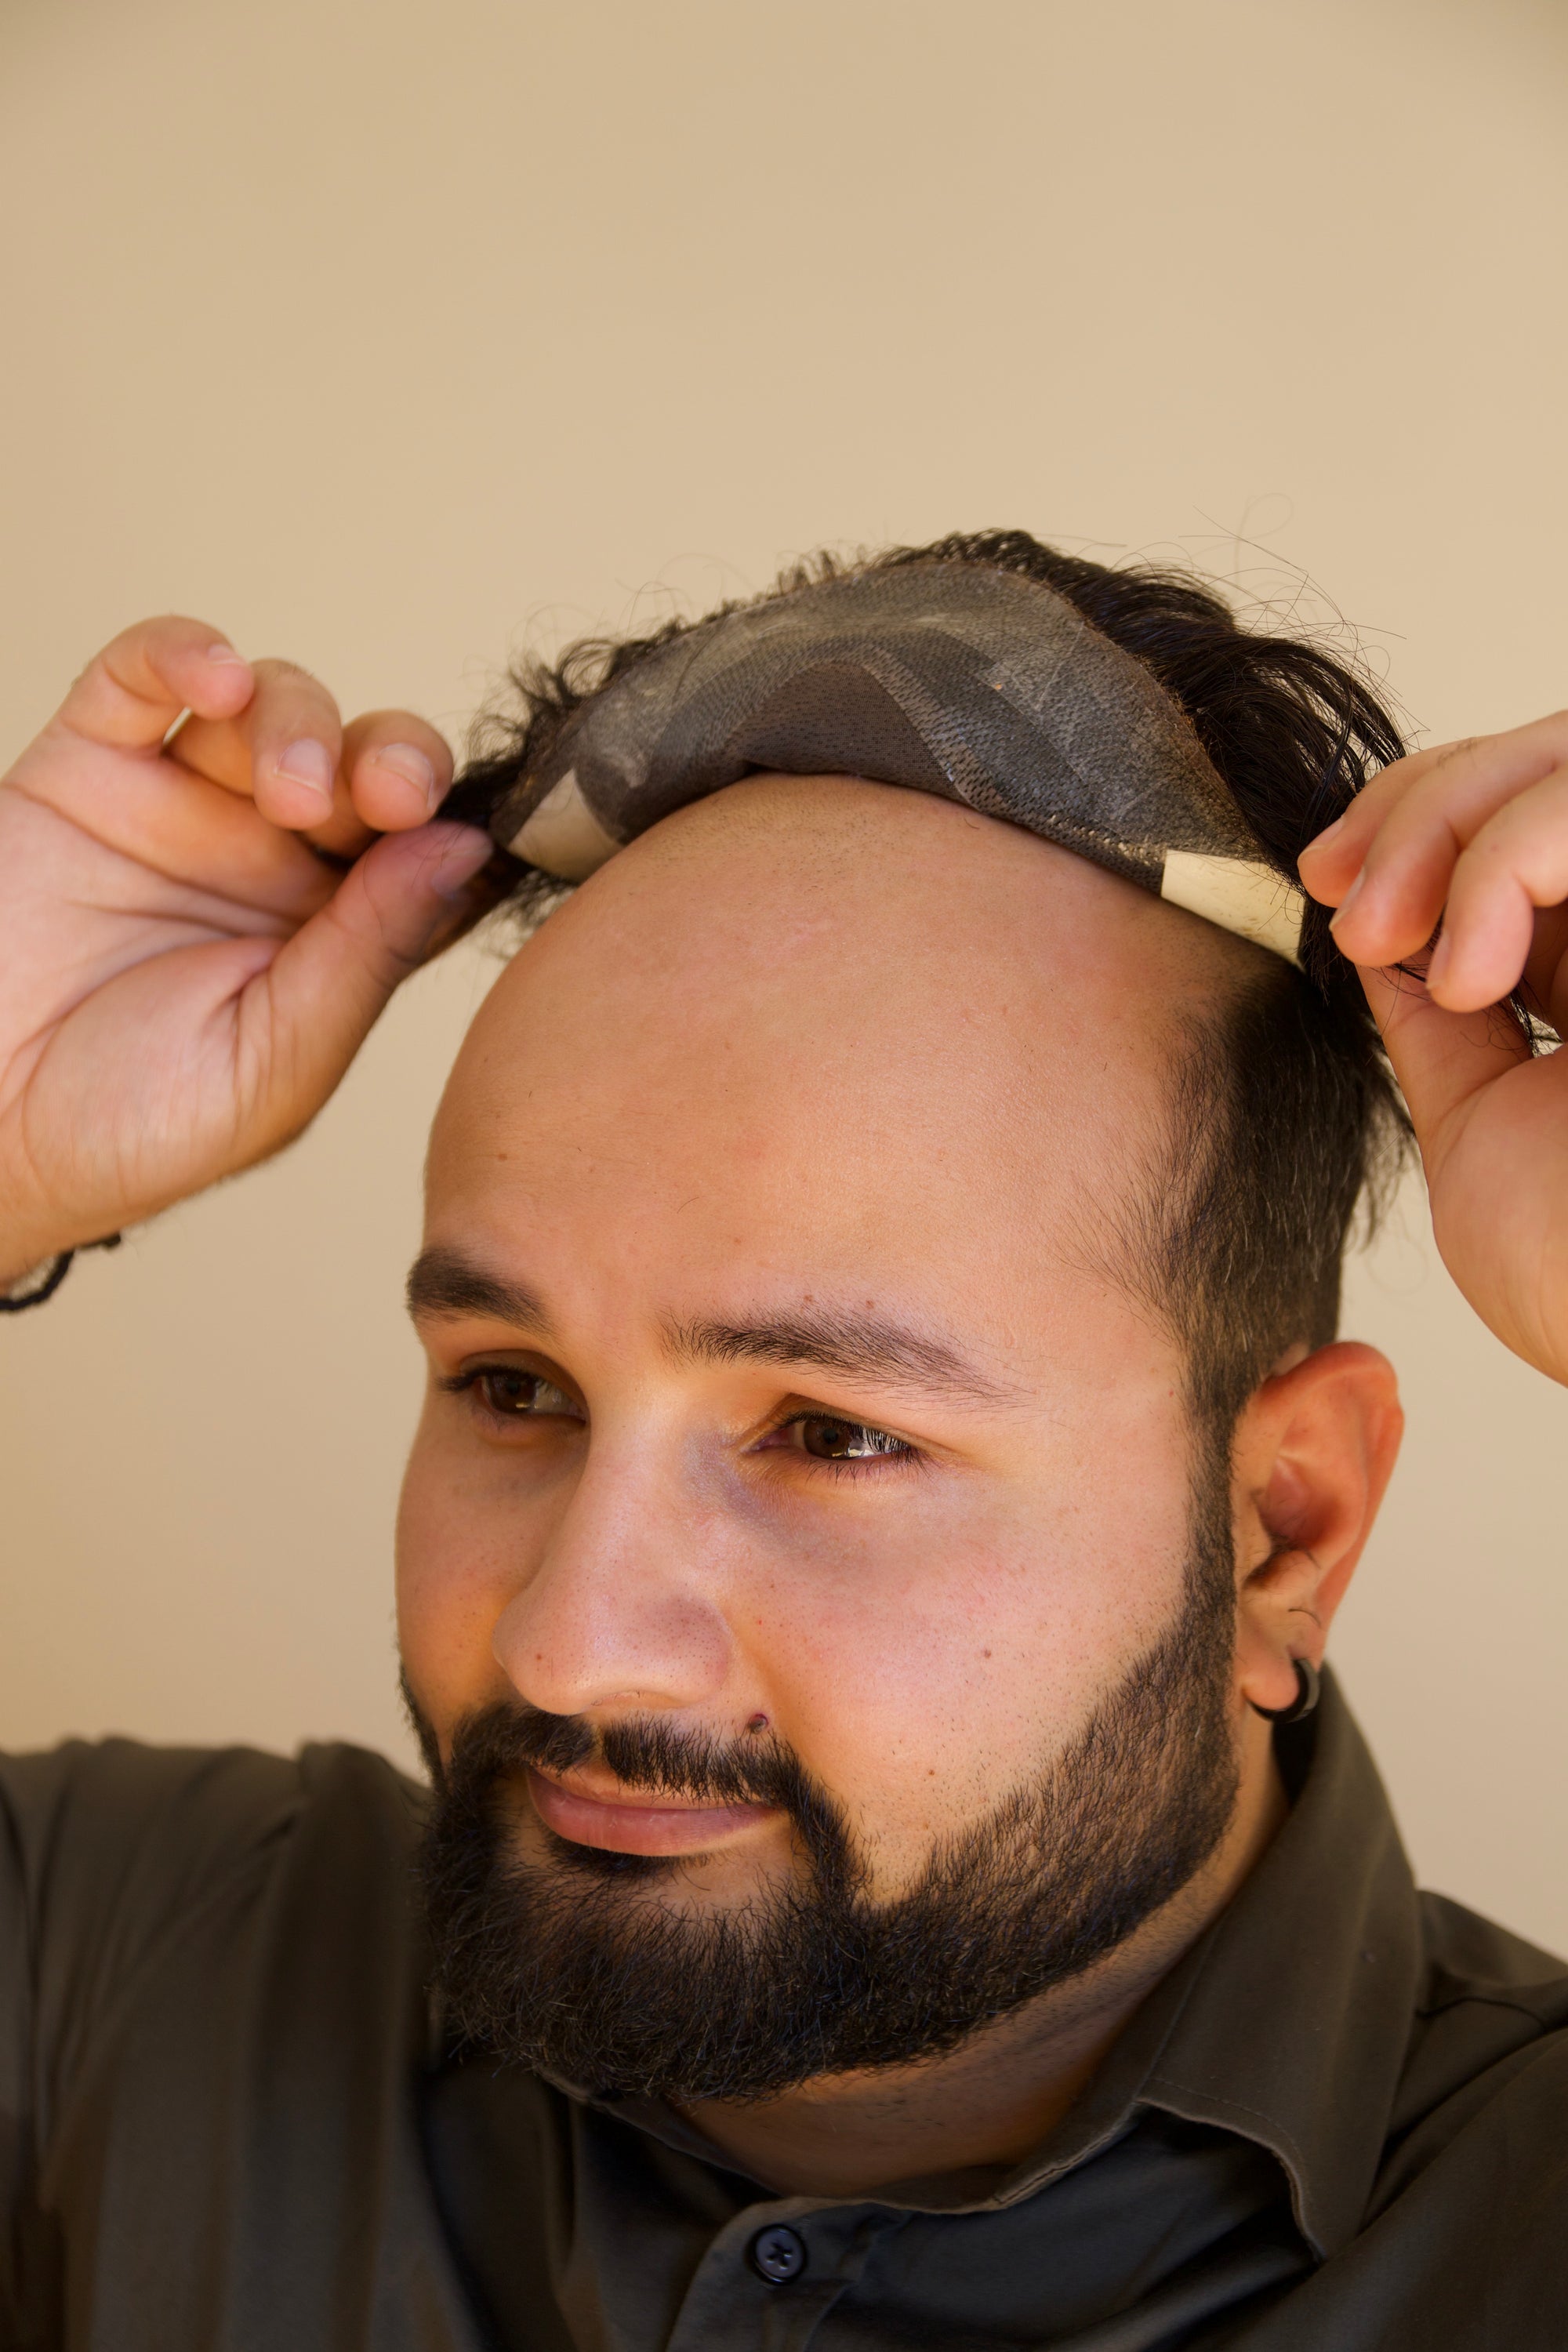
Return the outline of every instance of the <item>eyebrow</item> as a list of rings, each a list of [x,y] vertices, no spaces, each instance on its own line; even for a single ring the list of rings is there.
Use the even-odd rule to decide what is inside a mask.
[[[957,1402],[982,1404],[1008,1402],[1017,1390],[988,1376],[953,1343],[887,1317],[826,1309],[739,1322],[706,1318],[664,1323],[666,1350],[677,1363],[716,1365],[742,1362],[807,1367],[855,1380],[948,1396]],[[484,1316],[549,1338],[552,1322],[538,1295],[523,1284],[498,1276],[455,1249],[434,1247],[422,1253],[410,1270],[406,1288],[408,1309],[415,1318]]]
[[[481,1315],[549,1336],[551,1322],[538,1296],[524,1285],[499,1277],[453,1249],[433,1247],[421,1253],[410,1269],[405,1291],[408,1311],[415,1318]]]
[[[706,1318],[666,1325],[667,1346],[678,1360],[715,1365],[741,1361],[807,1366],[853,1379],[948,1395],[959,1401],[983,1404],[1004,1402],[1016,1391],[986,1375],[953,1344],[885,1318],[830,1310],[739,1323]]]

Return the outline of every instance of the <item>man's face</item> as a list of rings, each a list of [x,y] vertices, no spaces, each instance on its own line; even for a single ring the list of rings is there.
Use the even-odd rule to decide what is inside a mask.
[[[552,919],[500,980],[464,1046],[432,1139],[420,1323],[433,1377],[404,1493],[399,1558],[401,1641],[409,1685],[434,1742],[457,1763],[496,1842],[569,1941],[575,1914],[600,1933],[651,1920],[668,1955],[743,1951],[749,1921],[807,1936],[814,1896],[833,1878],[839,1921],[908,1914],[1039,1797],[1032,1847],[1091,1833],[1100,1877],[1196,1866],[1136,1852],[1140,1836],[1211,1843],[1229,1793],[1225,1652],[1211,1612],[1212,1673],[1192,1659],[1194,1449],[1173,1340],[1104,1269],[1119,1219],[1160,1176],[1167,1078],[1182,1027],[1211,1003],[1223,942],[1078,858],[928,796],[837,780],[752,780],[655,828]],[[1157,1661],[1158,1712],[1121,1739],[1130,1769],[1181,1777],[1161,1746],[1192,1727],[1188,1822],[1139,1823],[1136,1788],[1083,1758],[1109,1708],[1133,1706]],[[1084,1828],[1097,1787],[1115,1813]]]

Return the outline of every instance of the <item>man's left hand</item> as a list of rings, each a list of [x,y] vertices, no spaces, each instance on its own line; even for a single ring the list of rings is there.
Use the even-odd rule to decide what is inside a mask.
[[[1306,888],[1337,911],[1333,937],[1358,970],[1413,1118],[1426,1171],[1436,1244],[1456,1282],[1484,1321],[1517,1355],[1568,1384],[1568,1053],[1534,1054],[1505,1000],[1515,989],[1562,1035],[1568,1025],[1568,711],[1508,733],[1433,748],[1394,763],[1361,793],[1345,817],[1310,845],[1300,862]],[[1393,968],[1414,961],[1424,981]]]

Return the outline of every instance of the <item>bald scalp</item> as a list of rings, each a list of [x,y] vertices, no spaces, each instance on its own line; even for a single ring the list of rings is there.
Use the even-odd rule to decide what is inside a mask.
[[[1129,1171],[1160,1163],[1169,1151],[1170,1074],[1264,954],[1097,866],[1012,825],[924,793],[850,777],[753,776],[678,812],[650,829],[576,890],[526,942],[478,1018],[465,1061],[482,1054],[494,1078],[542,1022],[572,1053],[576,1087],[584,1097],[607,1087],[692,1108],[716,1089],[764,1121],[771,1093],[781,1127],[788,1103],[805,1121],[841,1119],[896,1097],[931,1150],[952,1150],[964,1127],[995,1127],[994,1152],[1071,1157],[1074,1191],[1102,1202],[1125,1192]],[[451,1097],[455,1110],[465,1084],[460,1062]]]
[[[1100,976],[1145,992],[1152,1018],[1160,1003],[1222,992],[1256,966],[1258,950],[1096,866],[1011,824],[929,793],[854,777],[758,773],[679,810],[642,835],[572,895],[570,904],[606,920],[617,882],[635,889],[645,877],[685,876],[701,891],[707,919],[721,920],[737,893],[759,909],[794,905],[802,890],[820,894],[824,921],[871,922],[889,944],[909,939],[911,923],[947,932],[1021,969],[1069,935],[1078,954],[1096,956],[1096,935],[1103,937]],[[996,939],[998,911],[1026,919],[1027,931]]]

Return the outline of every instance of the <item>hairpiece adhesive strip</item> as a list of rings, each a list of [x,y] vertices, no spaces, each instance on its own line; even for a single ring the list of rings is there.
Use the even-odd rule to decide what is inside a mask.
[[[1293,962],[1298,960],[1304,903],[1303,893],[1289,885],[1267,863],[1170,850],[1165,856],[1160,897]]]

